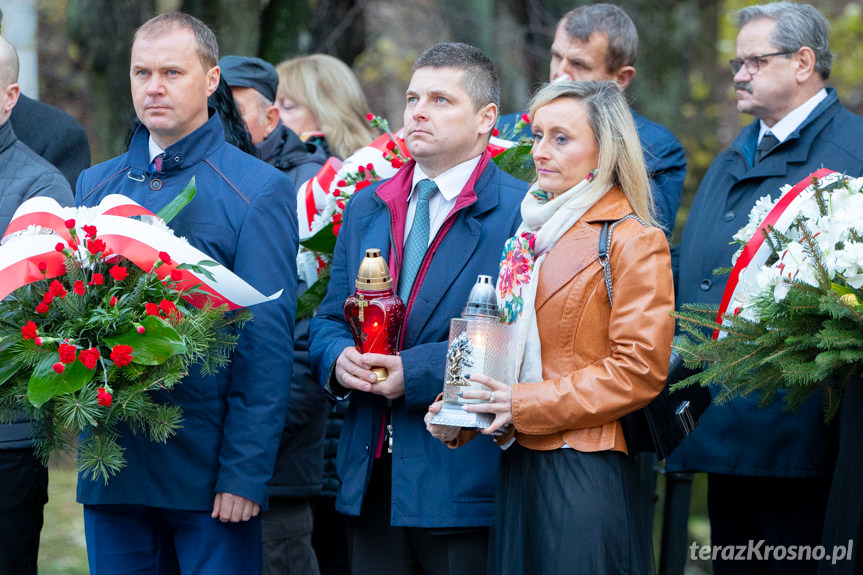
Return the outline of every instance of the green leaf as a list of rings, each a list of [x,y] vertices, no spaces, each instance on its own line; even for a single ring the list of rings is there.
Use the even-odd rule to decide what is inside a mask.
[[[29,381],[27,391],[28,399],[33,406],[40,407],[48,401],[57,396],[77,391],[93,378],[95,371],[88,369],[78,360],[71,364],[66,365],[63,374],[58,374],[53,370],[53,366],[58,360],[57,353],[46,353],[42,360],[35,367]]]
[[[12,347],[6,345],[0,352],[0,385],[1,385],[10,379],[14,374],[18,372],[22,365],[21,363],[14,360],[15,354],[12,353]]]
[[[157,215],[168,224],[196,195],[196,186],[194,175],[188,183],[180,193],[160,210]]]
[[[329,280],[329,268],[321,270],[321,274],[316,282],[311,285],[304,293],[297,298],[297,311],[296,315],[298,319],[312,318],[315,312],[320,305],[326,293]]]
[[[333,255],[336,243],[336,236],[333,230],[334,224],[331,222],[312,236],[300,242],[300,244],[307,249],[325,254]]]
[[[527,182],[532,182],[535,178],[535,169],[531,153],[531,144],[525,143],[519,143],[494,157],[493,160],[500,169],[517,178]]]
[[[162,319],[156,316],[147,316],[141,323],[145,329],[144,333],[140,334],[134,329],[117,337],[105,338],[104,342],[112,348],[117,345],[127,345],[132,347],[132,361],[137,364],[152,366],[161,364],[174,354],[181,354],[186,352],[186,347],[182,338],[172,326]]]

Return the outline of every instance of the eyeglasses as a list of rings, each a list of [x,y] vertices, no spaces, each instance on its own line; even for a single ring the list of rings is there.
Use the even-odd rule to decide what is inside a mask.
[[[756,74],[759,70],[761,65],[766,57],[792,54],[796,52],[796,50],[786,50],[777,52],[769,53],[757,56],[751,56],[744,59],[737,58],[729,60],[729,64],[734,75],[736,75],[744,66],[749,74],[752,75]]]

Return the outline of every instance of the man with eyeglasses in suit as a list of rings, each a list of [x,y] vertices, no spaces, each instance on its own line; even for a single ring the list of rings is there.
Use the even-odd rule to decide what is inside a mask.
[[[680,242],[673,256],[678,305],[696,303],[719,304],[728,277],[714,273],[715,269],[729,266],[737,245],[730,242],[733,235],[746,224],[749,212],[759,198],[768,194],[775,200],[784,184],[795,184],[823,166],[856,177],[863,173],[863,147],[860,143],[863,119],[842,107],[834,89],[825,87],[833,59],[828,46],[829,23],[819,11],[809,5],[778,2],[741,9],[737,14],[738,33],[736,57],[730,61],[739,111],[756,117],[713,162],[700,185]],[[763,546],[819,546],[835,456],[835,430],[823,424],[821,397],[814,395],[795,412],[785,412],[782,399],[762,408],[755,397],[739,398],[706,411],[693,433],[668,460],[668,471],[708,471],[708,499],[712,545],[745,547],[763,540]],[[727,561],[721,555],[713,558],[714,574],[816,573],[816,560],[778,561],[749,554],[749,560]]]

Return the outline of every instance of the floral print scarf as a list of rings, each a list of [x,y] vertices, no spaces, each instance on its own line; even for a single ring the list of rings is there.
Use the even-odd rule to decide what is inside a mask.
[[[540,267],[546,256],[562,235],[572,227],[610,188],[601,189],[594,185],[595,175],[593,170],[586,179],[567,191],[554,197],[533,185],[526,195],[521,205],[522,223],[515,235],[507,241],[504,247],[497,285],[497,295],[502,323],[515,324],[515,363],[511,381],[542,381],[541,350],[535,311],[535,299]]]

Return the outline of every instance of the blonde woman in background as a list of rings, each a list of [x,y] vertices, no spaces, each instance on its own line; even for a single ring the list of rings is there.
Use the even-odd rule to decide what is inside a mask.
[[[377,135],[369,125],[366,116],[369,111],[369,106],[356,77],[348,66],[336,58],[323,54],[315,54],[284,61],[277,66],[279,81],[276,104],[279,108],[282,122],[304,140],[310,139],[344,160],[359,148],[371,142]]]

